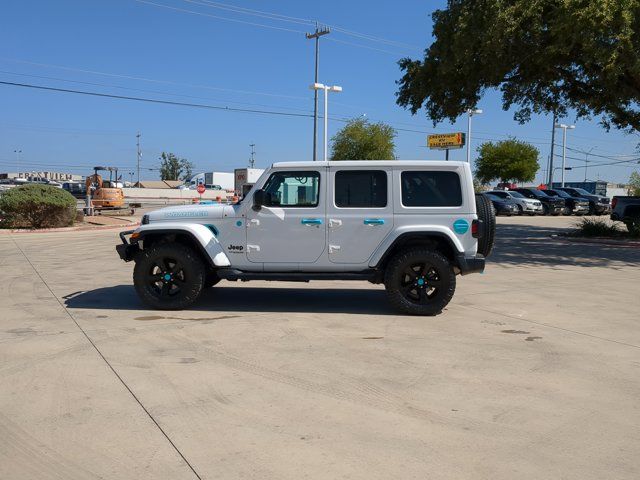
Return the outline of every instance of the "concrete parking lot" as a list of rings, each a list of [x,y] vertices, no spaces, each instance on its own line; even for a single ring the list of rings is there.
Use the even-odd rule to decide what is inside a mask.
[[[17,234],[0,234],[1,307],[0,350],[0,478],[5,479],[390,479],[638,479],[640,474],[640,253],[636,248],[571,243],[548,237],[575,221],[570,218],[500,218],[497,247],[485,274],[459,278],[456,295],[444,314],[430,318],[403,317],[388,308],[382,286],[343,282],[219,284],[192,310],[177,312],[148,311],[139,303],[131,283],[132,265],[121,262],[114,251],[117,231]]]

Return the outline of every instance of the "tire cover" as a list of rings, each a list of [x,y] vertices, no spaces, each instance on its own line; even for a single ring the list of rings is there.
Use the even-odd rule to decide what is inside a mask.
[[[476,210],[478,217],[484,224],[483,235],[478,240],[478,253],[482,254],[485,258],[489,256],[493,249],[495,237],[496,223],[495,212],[491,202],[484,194],[475,194],[476,204]]]

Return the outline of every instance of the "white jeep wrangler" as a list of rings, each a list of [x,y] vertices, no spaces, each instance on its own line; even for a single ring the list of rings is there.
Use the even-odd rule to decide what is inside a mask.
[[[136,291],[146,304],[158,309],[183,309],[197,300],[203,290],[222,280],[272,280],[295,281],[324,280],[367,280],[373,283],[384,283],[391,305],[408,314],[430,315],[439,314],[453,297],[457,275],[482,271],[493,244],[495,219],[490,201],[481,195],[475,196],[469,164],[462,162],[409,161],[334,161],[317,162],[276,163],[264,173],[241,202],[234,204],[203,204],[163,208],[145,215],[138,229],[120,233],[122,244],[116,248],[123,261],[135,261],[133,278]]]

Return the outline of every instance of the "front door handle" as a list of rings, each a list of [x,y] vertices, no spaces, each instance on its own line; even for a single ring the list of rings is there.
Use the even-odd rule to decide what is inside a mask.
[[[306,225],[321,225],[323,222],[323,220],[319,218],[304,218],[301,220],[301,224]]]
[[[366,225],[373,226],[384,225],[385,222],[384,219],[374,218],[366,218],[368,219],[364,219],[363,223]]]

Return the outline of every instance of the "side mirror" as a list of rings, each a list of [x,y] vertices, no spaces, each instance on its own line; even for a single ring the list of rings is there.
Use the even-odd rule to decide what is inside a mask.
[[[262,206],[264,206],[267,202],[267,194],[263,189],[259,189],[254,192],[253,197],[253,209],[256,210],[260,210]]]

